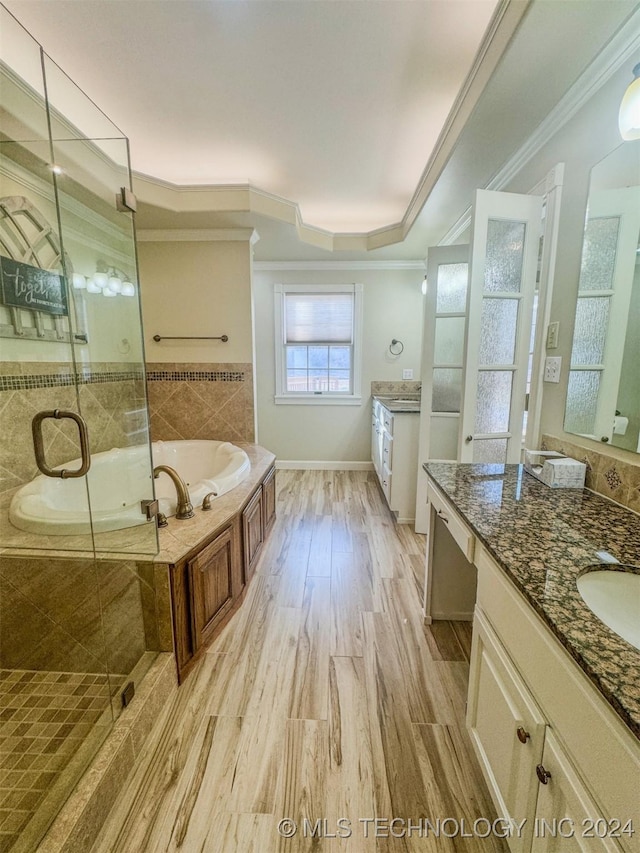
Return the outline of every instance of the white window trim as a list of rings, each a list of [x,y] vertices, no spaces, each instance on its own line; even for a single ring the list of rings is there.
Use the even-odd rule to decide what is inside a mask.
[[[362,404],[361,382],[362,372],[363,286],[360,282],[347,285],[294,285],[274,284],[275,351],[276,387],[274,402],[278,405],[358,405]],[[303,394],[286,392],[284,347],[285,343],[284,316],[284,294],[295,293],[354,293],[354,330],[353,353],[353,392],[349,394]]]

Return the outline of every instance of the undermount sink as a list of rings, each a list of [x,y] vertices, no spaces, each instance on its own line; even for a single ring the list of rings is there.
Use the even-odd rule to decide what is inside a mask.
[[[636,648],[640,650],[640,574],[624,567],[590,570],[578,577],[576,583],[581,596],[591,611],[612,630]]]

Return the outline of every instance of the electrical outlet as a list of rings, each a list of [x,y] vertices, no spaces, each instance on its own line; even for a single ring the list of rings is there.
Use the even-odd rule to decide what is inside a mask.
[[[413,380],[413,369],[408,368],[410,369],[403,369],[402,374],[402,379],[405,380]]]
[[[561,370],[562,358],[560,357],[548,357],[545,359],[544,380],[546,382],[555,383],[559,383]]]
[[[559,321],[548,324],[547,332],[547,336],[546,345],[547,349],[558,348],[559,326]]]

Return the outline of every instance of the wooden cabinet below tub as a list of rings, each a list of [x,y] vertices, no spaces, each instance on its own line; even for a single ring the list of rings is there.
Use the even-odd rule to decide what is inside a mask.
[[[271,466],[247,499],[238,503],[237,509],[187,553],[184,558],[169,565],[174,639],[179,681],[183,681],[202,653],[213,640],[241,603],[261,552],[263,544],[275,521],[276,502],[275,483],[275,468]]]

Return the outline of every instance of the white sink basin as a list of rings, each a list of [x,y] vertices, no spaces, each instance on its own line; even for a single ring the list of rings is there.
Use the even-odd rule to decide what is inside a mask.
[[[577,577],[577,586],[581,596],[592,612],[612,630],[636,648],[640,650],[640,574],[628,571],[604,570],[594,570]]]

